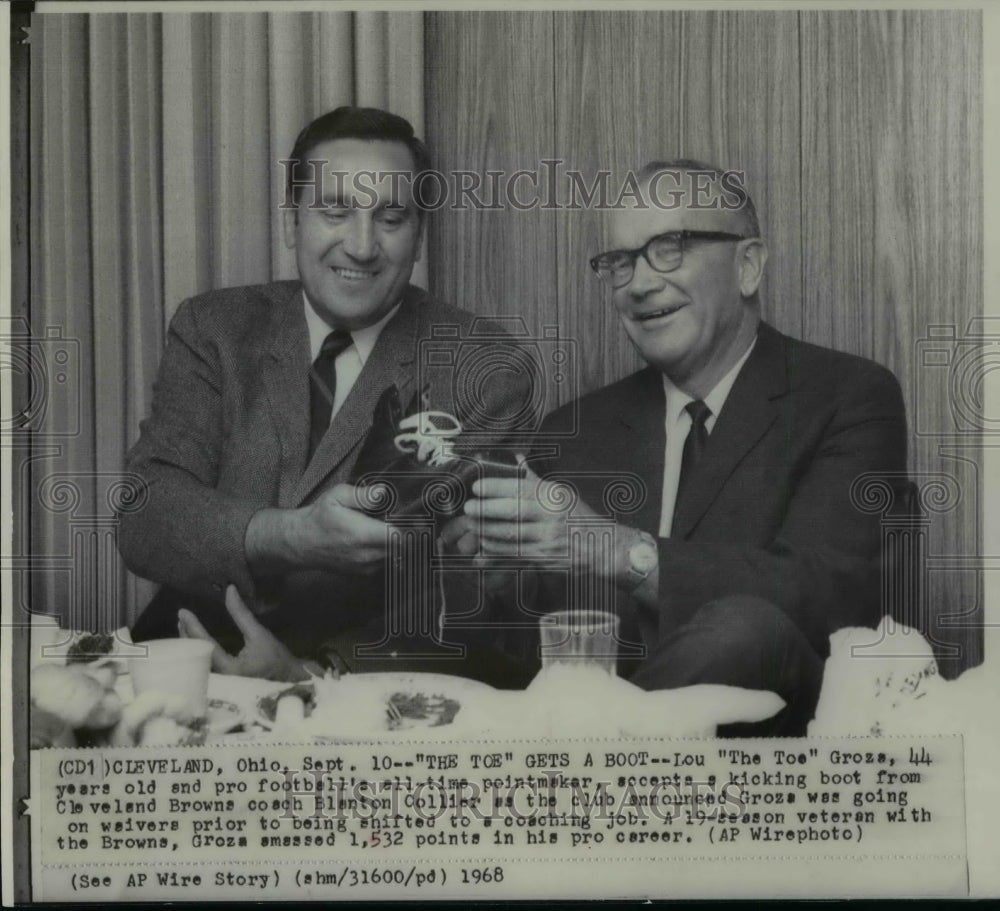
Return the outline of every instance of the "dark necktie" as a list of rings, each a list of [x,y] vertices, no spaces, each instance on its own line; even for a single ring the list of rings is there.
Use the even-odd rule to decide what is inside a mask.
[[[309,458],[313,455],[330,424],[336,389],[336,376],[335,363],[337,356],[352,345],[352,338],[349,332],[341,329],[333,331],[325,338],[320,351],[310,370],[310,425]]]
[[[702,457],[707,444],[708,432],[705,423],[712,413],[710,408],[700,399],[686,404],[685,409],[691,418],[691,426],[684,443],[675,504],[679,504],[684,484],[689,481],[698,463]],[[676,505],[674,515],[676,519]]]

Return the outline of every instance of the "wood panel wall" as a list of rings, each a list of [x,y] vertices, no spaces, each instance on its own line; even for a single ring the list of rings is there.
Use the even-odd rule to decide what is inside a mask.
[[[928,331],[962,338],[970,319],[982,312],[981,16],[975,11],[803,11],[432,13],[426,15],[427,139],[442,171],[535,168],[546,158],[591,174],[603,167],[616,173],[655,158],[692,157],[743,170],[772,253],[762,294],[764,317],[789,334],[875,359],[892,369],[903,384],[911,425],[910,472],[945,492],[930,517],[926,591],[939,658],[948,675],[982,661],[982,580],[975,571],[954,568],[950,555],[979,555],[982,457],[974,423],[957,416],[947,368],[926,363],[925,347],[954,350],[955,342],[927,343]],[[581,366],[576,380],[553,393],[561,401],[619,378],[640,366],[586,260],[606,246],[601,214],[593,209],[512,211],[440,211],[430,223],[430,283],[435,294],[482,314],[523,317],[533,333],[553,324],[576,344]]]

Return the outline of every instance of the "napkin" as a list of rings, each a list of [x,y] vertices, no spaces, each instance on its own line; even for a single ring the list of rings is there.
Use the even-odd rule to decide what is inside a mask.
[[[490,713],[490,733],[538,737],[713,737],[719,724],[760,721],[772,716],[782,709],[785,702],[775,693],[718,685],[701,685],[668,690],[646,691],[623,679],[611,676],[598,667],[555,665],[543,669],[524,692],[499,691],[482,700],[477,710]]]
[[[824,668],[823,684],[815,716],[808,729],[809,736],[941,734],[964,731],[995,713],[991,689],[985,682],[985,669],[981,667],[967,671],[957,680],[947,681],[939,675],[932,647],[918,631],[884,617],[877,628],[845,628],[830,636],[831,651]]]

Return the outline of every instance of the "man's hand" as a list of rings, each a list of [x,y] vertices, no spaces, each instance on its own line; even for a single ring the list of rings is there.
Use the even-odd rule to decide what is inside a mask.
[[[472,520],[470,527],[457,526],[450,532],[453,536],[461,530],[461,536],[456,539],[456,545],[471,547],[473,537],[477,538],[481,552],[486,556],[523,556],[551,560],[553,565],[566,565],[570,550],[570,515],[577,519],[596,515],[566,484],[542,480],[525,467],[525,476],[521,478],[487,478],[476,481],[472,489],[475,496],[465,504],[466,520]]]
[[[201,639],[213,643],[212,669],[219,673],[295,682],[310,678],[303,662],[296,658],[272,633],[259,623],[240,596],[235,586],[229,585],[226,594],[226,608],[244,637],[245,645],[237,656],[230,655],[220,646],[191,612],[182,609],[178,613],[178,631],[181,637]]]
[[[474,498],[466,503],[465,514],[447,524],[442,534],[445,544],[461,554],[480,553],[479,564],[488,565],[489,557],[515,555],[538,558],[544,565],[565,569],[569,564],[572,527],[568,522],[571,515],[576,520],[598,516],[567,484],[556,481],[543,481],[527,468],[524,479],[494,478],[477,481],[473,486]],[[641,540],[641,531],[620,524],[616,527],[614,556],[609,560],[585,545],[576,550],[577,568],[609,577],[641,603],[654,604],[657,596],[659,575],[658,566],[637,586],[628,573],[630,548]],[[585,523],[574,526],[579,530],[587,527]]]
[[[307,569],[319,569],[349,573],[368,574],[377,571],[386,556],[386,524],[358,510],[359,489],[348,484],[339,484],[324,493],[310,505],[293,510],[263,509],[254,514],[246,530],[245,549],[249,565],[256,571]]]

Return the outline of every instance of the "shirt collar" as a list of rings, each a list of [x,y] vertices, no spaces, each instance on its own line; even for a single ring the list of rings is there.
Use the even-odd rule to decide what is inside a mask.
[[[351,331],[352,342],[361,364],[365,364],[374,347],[383,328],[398,311],[400,304],[396,304],[383,318],[373,325]],[[315,360],[321,350],[323,342],[332,330],[330,326],[316,313],[303,288],[302,294],[304,311],[309,335],[311,360]]]
[[[711,420],[719,415],[741,369],[753,350],[757,340],[756,335],[740,358],[703,399],[711,411]],[[666,400],[666,419],[668,427],[677,423],[686,405],[695,400],[674,385],[664,373],[663,382]]]

